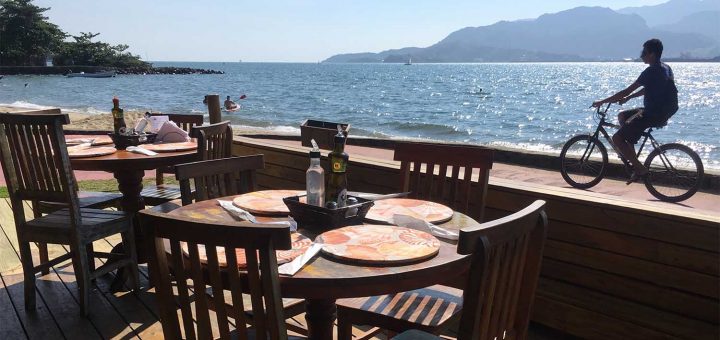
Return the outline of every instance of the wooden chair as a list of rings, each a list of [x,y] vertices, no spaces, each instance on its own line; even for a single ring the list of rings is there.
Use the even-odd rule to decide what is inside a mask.
[[[232,131],[228,121],[202,126],[193,126],[190,131],[190,136],[197,139],[198,149],[198,160],[206,160],[230,157],[231,146],[232,142]],[[148,186],[142,190],[141,195],[147,205],[158,205],[173,200],[180,199],[181,195],[179,186],[160,183],[154,186]],[[160,171],[174,173],[174,168],[167,168]],[[163,178],[161,173],[158,178]]]
[[[204,223],[149,210],[139,212],[141,224],[154,239],[150,263],[157,294],[157,303],[165,339],[202,339],[217,338],[288,339],[283,316],[275,251],[292,249],[289,226],[252,224],[248,222],[222,223]],[[247,260],[246,278],[241,278],[237,264],[236,249],[244,249]],[[247,329],[244,310],[249,307],[253,314],[253,329]],[[216,247],[224,247],[227,266],[219,264]],[[204,245],[207,256],[207,264],[201,264],[198,245]],[[249,292],[251,300],[250,306],[244,306],[242,292]],[[212,312],[210,308],[211,304],[218,306],[231,305],[232,313],[221,307]],[[204,294],[193,294],[189,291],[188,278],[194,292],[212,291],[212,296]],[[164,245],[168,241],[173,255],[168,259]],[[181,241],[188,246],[187,256],[182,254]],[[227,298],[223,291],[229,291],[231,296]],[[234,322],[230,322],[229,317],[235,318]]]
[[[395,148],[394,160],[401,162],[400,191],[410,191],[410,198],[422,199],[444,204],[455,210],[468,215],[482,222],[490,168],[491,170],[493,162],[493,150],[484,147],[463,145],[419,143],[398,143]],[[477,173],[477,181],[472,180],[473,172]],[[475,206],[471,211],[471,201]],[[439,174],[434,175],[436,167]],[[451,177],[446,177],[449,172]]]
[[[25,307],[31,310],[35,305],[35,273],[42,272],[71,257],[80,291],[80,303],[83,314],[88,315],[89,293],[92,279],[121,267],[129,267],[135,289],[138,284],[138,270],[131,216],[123,212],[83,208],[79,204],[76,181],[71,168],[62,126],[70,122],[66,114],[0,114],[0,151],[3,169],[13,210],[24,275]],[[51,260],[42,259],[40,265],[34,266],[30,246],[32,242],[70,245],[70,252]],[[23,207],[23,200],[54,202],[64,202],[67,207],[38,218],[27,221]],[[122,254],[93,252],[92,242],[117,233],[121,233],[126,252]],[[94,269],[94,257],[108,258],[108,262],[98,270]]]
[[[367,321],[396,333],[411,329],[417,330],[399,335],[397,339],[419,339],[429,336],[418,331],[437,334],[447,328],[448,321],[460,314],[460,324],[457,339],[526,339],[531,308],[539,276],[543,248],[546,236],[547,218],[544,212],[545,201],[536,201],[524,209],[509,216],[485,223],[475,228],[461,229],[457,252],[472,257],[464,291],[449,292],[438,285],[423,289],[378,297],[354,299],[358,306],[364,306],[361,312],[355,311],[348,317],[346,308],[338,308],[338,340],[351,339],[351,324],[363,324]],[[379,315],[377,311],[385,311],[384,315]],[[439,284],[444,278],[438,278]]]
[[[251,192],[256,190],[256,170],[264,169],[264,159],[262,154],[255,155],[194,162],[175,166],[176,178],[179,182],[182,195],[182,205],[193,204],[193,200],[200,201]],[[283,299],[283,312],[286,319],[305,312],[305,301],[301,299]],[[286,324],[287,328],[300,334],[307,334],[307,330],[292,324]],[[252,310],[245,309],[249,323],[253,317]],[[225,307],[232,316],[233,307],[229,305]],[[215,309],[214,305],[210,307]]]

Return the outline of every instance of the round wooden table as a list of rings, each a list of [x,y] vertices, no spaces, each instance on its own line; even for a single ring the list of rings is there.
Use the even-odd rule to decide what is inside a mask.
[[[333,322],[336,317],[336,299],[342,298],[359,297],[395,293],[429,286],[437,282],[437,277],[444,277],[450,280],[464,275],[469,265],[469,257],[457,254],[455,242],[438,238],[441,242],[439,252],[436,256],[418,263],[393,266],[369,266],[339,262],[323,255],[318,255],[293,276],[279,276],[283,298],[306,298],[306,317],[310,339],[333,339]],[[234,221],[233,217],[228,213],[214,199],[200,202],[178,208],[169,212],[173,214],[197,219],[204,215],[209,222],[226,221]],[[466,227],[477,226],[479,223],[463,214],[455,212],[451,220],[440,225],[445,228],[458,230]],[[317,232],[300,228],[299,232],[313,239],[317,236]],[[234,197],[227,197],[228,201]]]

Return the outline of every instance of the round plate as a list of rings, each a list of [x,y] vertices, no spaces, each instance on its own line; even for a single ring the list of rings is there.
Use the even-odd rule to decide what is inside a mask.
[[[69,146],[77,145],[90,142],[91,140],[93,146],[107,145],[113,143],[112,139],[107,136],[98,136],[96,137],[92,136],[85,138],[70,138],[66,139],[66,144]]]
[[[259,191],[243,194],[234,198],[232,204],[253,214],[278,215],[286,215],[290,213],[282,198],[293,196],[303,195],[305,191],[291,190],[266,190],[264,191]]]
[[[115,147],[104,146],[102,147],[93,147],[79,148],[69,147],[68,150],[69,157],[71,158],[94,157],[107,155],[115,153],[117,151]]]
[[[197,142],[178,142],[176,143],[169,143],[147,144],[143,144],[142,147],[148,150],[159,152],[173,152],[193,150],[197,149]]]
[[[420,261],[436,255],[439,251],[440,243],[435,237],[428,233],[421,231],[402,227],[383,225],[357,225],[340,228],[326,232],[316,238],[316,242],[323,244],[322,251],[332,257],[356,263],[381,265],[400,264]]]
[[[374,202],[374,206],[370,209],[365,218],[367,221],[378,223],[391,223],[394,214],[399,214],[408,215],[434,224],[446,222],[452,218],[453,214],[453,210],[447,206],[433,202],[421,200],[402,198],[392,198]]]
[[[283,264],[291,261],[305,252],[312,244],[312,240],[299,233],[295,232],[291,233],[292,249],[288,250],[281,250],[276,252],[277,260],[277,264]],[[236,252],[238,267],[242,269],[247,267],[247,262],[245,256],[245,251],[242,249],[236,249]],[[227,266],[227,262],[224,247],[216,247],[217,251],[219,265],[225,267]],[[198,251],[201,263],[207,264],[207,259],[206,248],[200,244],[198,247]],[[189,255],[187,243],[183,242],[181,246],[184,255],[187,256]]]

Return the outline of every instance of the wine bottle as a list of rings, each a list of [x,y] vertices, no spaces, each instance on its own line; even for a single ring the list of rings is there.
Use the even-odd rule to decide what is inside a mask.
[[[119,106],[119,99],[115,96],[112,101],[113,103],[113,107],[111,111],[113,118],[113,122],[114,132],[116,135],[120,133],[121,128],[126,128],[126,124],[124,118],[124,111]]]
[[[329,153],[328,157],[330,161],[330,172],[326,189],[326,204],[333,202],[339,207],[343,207],[346,205],[347,193],[347,183],[346,170],[349,157],[347,153],[344,150],[346,139],[345,135],[341,132],[339,132],[334,138],[334,149]]]

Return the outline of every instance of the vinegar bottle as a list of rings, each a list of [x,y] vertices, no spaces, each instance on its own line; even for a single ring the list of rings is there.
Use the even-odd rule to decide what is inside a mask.
[[[120,133],[120,129],[126,127],[123,110],[119,106],[119,99],[115,96],[112,101],[113,103],[113,107],[111,111],[113,117],[113,121],[114,133],[119,136]]]
[[[307,204],[322,207],[324,206],[325,192],[325,184],[324,171],[320,163],[320,151],[313,139],[312,141],[314,146],[313,150],[309,153],[310,159],[310,165],[306,172]]]
[[[349,158],[348,154],[344,150],[346,139],[345,135],[340,130],[334,138],[334,150],[328,155],[331,167],[326,194],[326,203],[335,202],[339,208],[346,206],[347,192],[347,183],[346,170]]]

